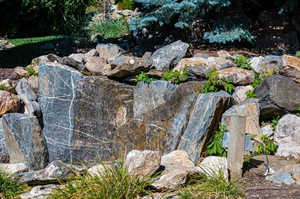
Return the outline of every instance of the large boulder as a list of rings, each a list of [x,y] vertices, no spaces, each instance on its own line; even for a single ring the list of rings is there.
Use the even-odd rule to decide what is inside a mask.
[[[237,67],[229,67],[231,68],[226,68],[218,71],[218,73],[217,77],[220,79],[230,81],[234,84],[237,85],[247,85],[251,83],[255,80],[255,74],[253,71],[244,69]]]
[[[99,156],[103,160],[110,160],[116,158],[125,151],[125,148],[132,143],[132,138],[125,140],[120,140],[114,132],[128,122],[133,116],[133,89],[130,85],[123,84],[110,80],[105,77],[85,76],[79,72],[67,66],[55,64],[44,64],[40,65],[39,82],[40,88],[39,92],[40,96],[39,100],[43,116],[43,121],[44,125],[43,132],[46,138],[48,146],[50,160],[62,160],[68,162],[74,162],[86,160],[92,160]],[[120,146],[124,151],[117,150]]]
[[[156,69],[166,71],[170,69],[171,67],[176,65],[186,54],[187,50],[189,46],[188,44],[183,42],[179,40],[163,47],[155,51],[151,57],[153,63],[152,64]]]
[[[20,110],[21,101],[20,98],[16,95],[6,91],[0,90],[0,116],[1,116],[6,113],[10,113],[17,112]]]
[[[154,174],[156,170],[160,167],[161,157],[158,151],[154,151],[146,150],[145,151],[133,150],[128,153],[126,157],[125,164],[129,174],[135,176],[140,177],[138,178],[142,179],[146,177],[150,177],[153,173]]]
[[[235,102],[236,103],[238,104],[246,100],[247,98],[247,93],[249,92],[253,92],[254,90],[254,88],[250,85],[246,86],[240,86],[236,87],[234,93],[233,92],[232,96]]]
[[[279,72],[279,71],[282,66],[282,60],[280,56],[274,56],[270,55],[268,56],[263,57],[261,56],[252,58],[250,62],[251,62],[251,68],[257,73],[275,73]]]
[[[300,58],[294,56],[284,55],[282,57],[283,62],[283,66],[280,69],[280,73],[293,79],[297,82],[300,83]]]
[[[300,117],[290,114],[286,114],[288,115],[283,116],[279,121],[274,134],[275,139],[278,144],[278,148],[276,154],[276,155],[285,157],[289,157],[300,158]]]
[[[266,78],[260,86],[255,89],[255,92],[260,104],[261,116],[264,118],[268,118],[272,117],[277,114],[282,114],[286,111],[295,111],[300,105],[300,84],[299,84],[288,78],[280,75],[273,75],[273,76]]]
[[[215,129],[217,125],[221,118],[223,112],[224,112],[231,102],[231,96],[227,93],[223,91],[218,92],[214,93],[201,94],[198,96],[190,113],[189,120],[185,129],[182,134],[180,141],[178,145],[178,149],[186,151],[194,162],[198,161],[202,152],[205,143],[207,138]]]
[[[7,148],[10,158],[10,163],[26,163],[30,168],[35,169],[40,169],[45,167],[48,161],[48,154],[46,142],[41,129],[38,119],[34,116],[29,115],[25,114],[13,113],[4,115],[2,120],[5,140]]]

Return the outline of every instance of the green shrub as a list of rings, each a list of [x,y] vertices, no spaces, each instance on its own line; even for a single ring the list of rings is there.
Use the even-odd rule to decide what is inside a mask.
[[[10,88],[11,87],[4,85],[6,84],[0,84],[0,90],[6,90]]]
[[[207,81],[204,83],[203,87],[200,92],[203,93],[216,92],[222,90],[224,90],[229,93],[232,94],[235,88],[231,81],[227,81],[219,79],[218,78],[218,72],[216,71],[211,71],[213,72],[209,72],[206,76]]]
[[[252,90],[250,90],[246,92],[247,98],[248,99],[252,98],[256,98],[256,95],[254,91]]]
[[[170,82],[176,84],[180,83],[182,80],[183,79],[188,77],[188,74],[186,73],[186,69],[182,71],[171,70],[173,71],[168,71],[164,73],[163,72],[162,79]]]
[[[138,75],[136,75],[136,82],[139,83],[139,82],[152,83],[150,82],[157,80],[154,78],[149,77],[149,76],[147,73],[143,72],[142,72]]]
[[[238,56],[238,57],[234,59],[234,64],[235,64],[239,67],[243,69],[247,69],[250,70],[251,68],[251,64],[249,59],[244,56]]]
[[[91,21],[87,28],[87,32],[88,31],[90,35],[98,35],[105,39],[112,38],[117,38],[128,34],[129,32],[128,25],[126,19],[116,19],[114,20],[104,20],[106,21],[97,20]]]
[[[296,57],[299,57],[300,59],[300,51],[297,51],[296,53]]]
[[[27,72],[26,77],[37,76],[38,76],[38,75],[37,71],[36,73],[32,65],[28,65],[25,69]]]
[[[220,124],[219,127],[220,128],[216,131],[214,133],[212,137],[208,143],[206,147],[206,151],[208,156],[218,156],[225,157],[227,154],[226,150],[223,147],[223,139],[224,133],[226,130],[225,126],[222,124]]]
[[[133,0],[120,0],[118,1],[117,2],[118,8],[120,8],[126,10],[133,10],[135,9],[135,5]]]
[[[251,83],[251,84],[254,89],[258,87],[264,80],[264,79],[273,75],[273,72],[270,72],[266,73],[255,73],[255,78],[254,82]]]
[[[263,136],[260,138],[263,144],[259,144],[258,147],[257,153],[260,154],[270,155],[274,155],[278,147],[275,143],[274,140],[272,140],[266,136]]]
[[[50,196],[49,199],[109,199],[136,199],[138,196],[147,194],[150,192],[145,189],[153,182],[150,178],[141,180],[128,174],[127,170],[123,162],[118,162],[110,166],[105,166],[104,171],[99,173],[99,176],[91,176],[86,173],[85,175],[76,177],[72,180],[66,183],[62,188],[58,188],[55,193]]]
[[[19,194],[20,194],[24,191],[26,187],[23,185],[22,185],[16,180],[11,179],[10,176],[0,171],[0,197],[1,199],[1,194],[3,195],[4,199],[10,199],[14,198]]]
[[[190,185],[184,188],[179,191],[179,198],[182,199],[210,199],[208,198],[217,199],[239,199],[243,198],[243,194],[240,188],[236,185],[227,181],[228,180],[224,178],[224,174],[220,171],[216,176],[212,177],[209,177],[205,175],[201,175],[195,179],[190,180]]]

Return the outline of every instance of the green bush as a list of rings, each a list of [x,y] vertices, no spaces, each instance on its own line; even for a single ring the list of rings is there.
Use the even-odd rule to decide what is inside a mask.
[[[239,67],[243,69],[247,69],[250,70],[251,68],[251,64],[249,59],[244,56],[237,56],[239,57],[235,58],[234,63],[235,64]]]
[[[112,38],[117,38],[128,34],[129,32],[128,25],[126,19],[117,19],[115,20],[107,20],[103,21],[99,20],[91,21],[87,28],[88,31],[91,36],[94,35],[98,35],[105,39]]]
[[[260,138],[262,142],[262,144],[259,144],[258,147],[257,153],[260,154],[270,155],[274,155],[278,147],[275,143],[274,140],[272,140],[266,136],[263,136]]]
[[[187,72],[186,74],[186,69],[182,71],[177,71],[175,70],[164,72],[162,76],[162,79],[170,82],[176,84],[180,83],[183,79],[188,77]]]
[[[206,151],[208,156],[218,156],[225,157],[227,154],[226,150],[223,147],[223,139],[224,133],[226,130],[225,126],[221,124],[220,123],[219,128],[217,131],[215,131],[212,137],[208,143],[206,147]]]
[[[16,180],[11,179],[10,176],[0,171],[0,197],[1,199],[1,194],[3,195],[4,199],[10,199],[14,198],[19,194],[20,194],[24,191],[26,187],[22,185]]]
[[[119,9],[120,8],[126,10],[133,10],[135,9],[135,5],[133,0],[121,0],[117,1],[117,5]]]
[[[101,172],[99,172],[99,176],[91,176],[86,173],[85,175],[76,177],[72,180],[64,184],[63,188],[58,188],[55,193],[50,196],[49,199],[109,199],[136,199],[138,196],[147,194],[150,192],[145,189],[153,182],[150,178],[141,180],[139,178],[129,175],[125,166],[124,163],[117,162],[110,166],[105,166],[105,169]]]
[[[250,90],[246,92],[247,99],[254,98],[256,98],[256,93],[252,90]]]
[[[207,81],[205,82],[203,87],[200,92],[203,93],[216,92],[222,90],[224,90],[229,93],[232,94],[235,88],[231,81],[227,81],[219,79],[218,78],[218,72],[216,71],[212,71],[208,73],[207,73],[206,77]]]
[[[151,78],[147,73],[143,72],[142,72],[138,75],[136,75],[136,82],[138,83],[140,82],[151,83],[151,82],[156,80],[155,78]]]

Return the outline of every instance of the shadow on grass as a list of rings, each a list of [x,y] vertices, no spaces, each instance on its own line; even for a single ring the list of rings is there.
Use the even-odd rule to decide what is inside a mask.
[[[49,41],[40,42],[36,43],[31,43],[18,46],[5,50],[0,51],[0,68],[13,68],[17,66],[26,66],[30,64],[32,60],[33,59],[39,56],[47,54],[52,53],[56,54],[60,56],[65,56],[73,52],[74,48],[73,47],[73,39],[70,37],[63,37],[65,38],[60,38]]]

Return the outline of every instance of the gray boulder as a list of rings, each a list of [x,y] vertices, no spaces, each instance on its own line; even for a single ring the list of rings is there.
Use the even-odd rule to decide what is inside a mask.
[[[10,158],[10,163],[26,163],[29,167],[33,169],[37,169],[44,168],[48,161],[48,153],[45,139],[42,132],[38,119],[34,116],[26,114],[21,114],[15,113],[13,114],[7,114],[3,116],[3,123],[4,135],[7,148]]]
[[[170,69],[171,69],[171,67],[176,65],[186,54],[187,50],[189,46],[188,44],[183,42],[179,40],[163,47],[155,51],[151,57],[153,63],[152,64],[157,70],[161,70],[166,71]]]
[[[43,64],[40,66],[39,81],[40,88],[39,92],[40,96],[39,101],[43,115],[43,121],[44,125],[43,132],[46,138],[48,146],[50,160],[62,160],[68,162],[75,162],[87,160],[95,160],[97,156],[104,160],[109,160],[120,157],[118,156],[125,151],[119,151],[117,146],[125,147],[131,144],[131,139],[127,140],[120,140],[114,132],[128,122],[133,116],[133,88],[128,85],[119,83],[100,76],[85,76],[77,71],[67,66],[54,64]]]
[[[260,107],[261,113],[261,117],[265,118],[272,117],[277,114],[282,114],[287,111],[295,111],[300,105],[300,84],[299,84],[288,78],[280,75],[273,75],[273,76],[266,78],[260,86],[255,89],[256,96],[259,98]]]
[[[8,154],[6,145],[4,136],[4,132],[2,122],[2,118],[0,118],[0,163],[8,163],[9,161],[9,154]]]
[[[251,67],[255,72],[260,73],[274,73],[279,72],[280,68],[281,68],[283,63],[281,57],[282,56],[278,56],[268,55],[270,56],[261,57],[263,56],[257,57],[255,57],[251,59]]]
[[[215,129],[217,123],[220,121],[222,113],[224,112],[229,105],[231,101],[231,96],[227,93],[221,90],[221,92],[202,94],[198,96],[192,109],[190,114],[189,121],[187,124],[186,129],[183,131],[181,139],[177,148],[181,150],[187,151],[191,159],[195,162],[199,160],[201,153],[207,138]]]

